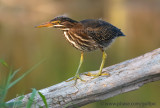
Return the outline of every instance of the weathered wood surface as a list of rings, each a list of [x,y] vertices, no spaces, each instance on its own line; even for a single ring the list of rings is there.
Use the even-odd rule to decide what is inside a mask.
[[[93,78],[85,75],[81,75],[82,78],[86,80],[86,82],[81,82],[83,81],[78,80],[76,86],[74,86],[74,81],[66,82],[64,81],[60,83],[44,89],[40,90],[41,93],[46,97],[47,101],[48,104],[50,108],[60,108],[69,107],[69,108],[81,106],[94,102],[112,97],[116,95],[131,91],[140,88],[143,84],[155,81],[160,80],[160,48],[145,54],[136,58],[122,62],[123,63],[116,64],[112,66],[107,67],[103,69],[103,72],[107,72],[111,74],[110,75],[109,77],[105,76],[101,76],[97,78],[93,79],[90,78]],[[44,106],[44,104],[42,100],[38,94],[37,95],[35,99],[38,105]],[[25,106],[31,94],[27,94],[23,100],[23,105]],[[15,100],[16,99],[11,99],[10,102]],[[93,73],[99,72],[97,71],[93,71]]]

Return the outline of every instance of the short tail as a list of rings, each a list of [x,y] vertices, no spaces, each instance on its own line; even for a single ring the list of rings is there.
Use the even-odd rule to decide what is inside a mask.
[[[118,33],[118,37],[121,36],[125,36],[123,32],[121,32],[121,29]]]

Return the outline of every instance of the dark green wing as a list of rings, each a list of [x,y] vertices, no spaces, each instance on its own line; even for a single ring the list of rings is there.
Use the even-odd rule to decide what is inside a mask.
[[[87,19],[87,20],[80,21],[84,27],[85,29],[85,33],[89,36],[95,41],[99,44],[103,46],[108,46],[108,44],[110,44],[112,40],[116,38],[116,37],[123,36],[125,35],[120,31],[121,30],[111,24],[102,20]]]

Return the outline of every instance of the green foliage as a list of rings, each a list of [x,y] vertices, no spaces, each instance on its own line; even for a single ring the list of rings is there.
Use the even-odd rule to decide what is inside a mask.
[[[38,93],[42,99],[44,103],[46,108],[48,108],[48,106],[45,96],[40,92],[38,92]]]
[[[13,81],[12,81],[14,77],[20,70],[21,69],[18,69],[14,71],[13,72],[11,68],[8,76],[8,77],[5,82],[2,86],[1,90],[0,91],[0,103],[1,101],[0,107],[2,107],[9,106],[5,103],[5,99],[9,89],[14,85],[17,83],[19,82],[17,81],[21,81],[19,80],[23,78],[21,77],[20,77],[17,79]],[[10,104],[11,106],[11,103]]]
[[[24,95],[23,95],[19,97],[13,102],[7,103],[6,106],[7,107],[19,108],[20,107],[22,103],[22,99],[24,98]]]
[[[9,74],[7,78],[5,79],[4,84],[3,82],[0,86],[0,108],[12,107],[13,108],[19,108],[21,106],[23,98],[24,98],[24,95],[20,96],[17,98],[16,99],[14,102],[10,102],[10,103],[5,102],[5,99],[10,88],[14,86],[16,84],[21,80],[28,74],[40,65],[44,60],[40,62],[35,65],[25,72],[19,77],[13,81],[13,79],[17,73],[21,70],[20,68],[16,70],[11,69],[13,68],[9,69]],[[26,108],[31,108],[32,105],[34,101],[35,95],[36,97],[37,90],[35,89],[33,89],[30,97],[28,102],[26,106]],[[8,69],[9,67],[8,65],[4,60],[0,59],[0,64],[1,64]],[[48,108],[45,97],[39,92],[38,92],[42,98],[44,103],[46,107],[47,108]]]
[[[34,89],[33,88],[32,93],[26,106],[26,108],[31,108],[31,107],[34,102],[34,98],[36,95],[37,91],[38,90]]]
[[[6,67],[8,67],[8,64],[2,59],[0,59],[0,63]]]

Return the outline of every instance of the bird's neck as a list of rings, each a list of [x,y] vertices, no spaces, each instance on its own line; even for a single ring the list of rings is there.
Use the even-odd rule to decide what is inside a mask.
[[[62,31],[69,31],[71,29],[69,28],[61,28]]]
[[[72,29],[78,29],[82,28],[82,24],[78,22],[75,23],[71,26],[63,27],[65,28],[59,28],[63,31],[68,31]]]

